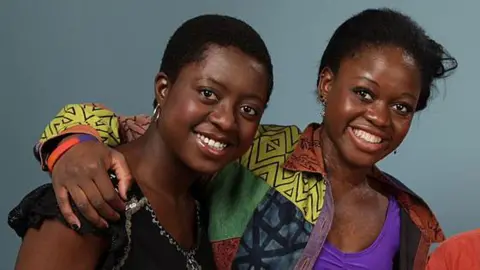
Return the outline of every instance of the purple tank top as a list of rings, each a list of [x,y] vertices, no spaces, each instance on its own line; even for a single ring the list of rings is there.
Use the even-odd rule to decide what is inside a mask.
[[[393,259],[399,249],[400,243],[400,208],[397,201],[392,197],[390,197],[386,217],[383,228],[375,241],[366,249],[360,252],[354,253],[345,253],[339,250],[331,244],[326,241],[314,267],[315,270],[364,270],[368,269],[383,270],[391,270],[393,266]]]

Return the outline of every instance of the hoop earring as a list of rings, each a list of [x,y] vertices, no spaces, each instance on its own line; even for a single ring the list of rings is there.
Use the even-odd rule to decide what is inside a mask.
[[[155,122],[158,121],[160,114],[159,105],[158,105],[154,108],[153,113],[154,120]]]

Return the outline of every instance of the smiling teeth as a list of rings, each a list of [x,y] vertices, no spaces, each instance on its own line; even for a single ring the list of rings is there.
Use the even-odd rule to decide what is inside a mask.
[[[196,135],[198,139],[200,139],[202,143],[203,143],[216,150],[218,150],[220,151],[224,149],[227,145],[227,144],[219,142],[209,138],[197,133]]]
[[[382,142],[382,139],[379,137],[365,131],[357,129],[353,129],[355,136],[367,142],[377,144]]]

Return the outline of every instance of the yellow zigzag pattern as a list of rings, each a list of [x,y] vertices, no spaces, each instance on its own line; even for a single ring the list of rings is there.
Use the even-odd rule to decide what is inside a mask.
[[[96,104],[90,103],[88,104],[70,104],[65,106],[47,126],[42,133],[40,141],[42,143],[59,135],[67,129],[81,125],[89,126],[95,129],[101,137],[103,142],[111,146],[119,145],[119,124],[117,116],[113,112]]]
[[[246,154],[242,156],[241,163],[256,175],[264,179],[268,184],[279,192],[298,207],[303,213],[305,218],[308,222],[313,223],[317,220],[323,205],[323,198],[326,187],[323,181],[319,181],[311,175],[306,173],[285,170],[281,167],[294,150],[296,144],[300,138],[301,132],[299,128],[295,126],[262,125],[257,133],[252,146]]]
[[[326,187],[323,181],[319,181],[310,174],[285,170],[281,167],[293,151],[301,135],[300,128],[293,126],[261,125],[256,135],[251,148],[241,157],[241,163],[255,174],[260,177],[298,207],[303,213],[307,221],[314,223],[318,218],[322,206]],[[119,122],[117,116],[111,111],[97,104],[90,103],[88,104],[70,104],[65,106],[47,126],[41,136],[40,142],[42,143],[59,135],[67,129],[81,125],[89,126],[98,131],[104,143],[113,146],[119,145]]]

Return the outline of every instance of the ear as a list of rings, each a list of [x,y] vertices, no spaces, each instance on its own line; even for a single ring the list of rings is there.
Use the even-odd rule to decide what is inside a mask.
[[[162,72],[160,72],[156,75],[155,80],[155,97],[160,108],[163,108],[164,105],[170,88],[170,83],[166,74]]]
[[[332,87],[334,80],[334,75],[330,68],[329,67],[325,67],[320,73],[317,88],[317,94],[318,100],[322,102],[322,103],[327,101],[329,93],[332,88]]]

